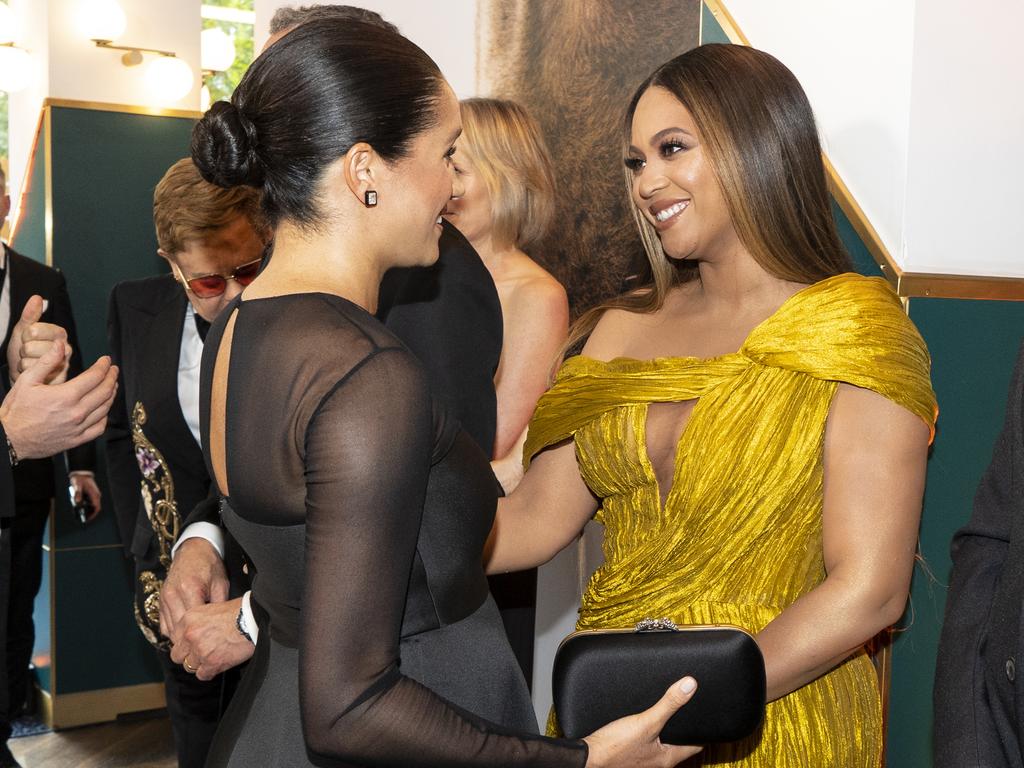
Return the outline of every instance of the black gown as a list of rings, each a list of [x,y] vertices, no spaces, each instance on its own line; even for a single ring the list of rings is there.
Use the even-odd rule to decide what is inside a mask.
[[[222,766],[584,766],[587,755],[585,743],[538,737],[528,695],[487,588],[480,555],[493,517],[495,488],[487,460],[471,438],[433,401],[421,364],[387,329],[357,305],[337,296],[316,293],[233,302],[209,332],[204,350],[201,401],[202,429],[207,458],[212,371],[229,317],[236,316],[228,370],[224,443],[228,497],[223,512],[225,524],[247,554],[255,574],[252,590],[260,631],[256,652],[216,736],[207,766]]]

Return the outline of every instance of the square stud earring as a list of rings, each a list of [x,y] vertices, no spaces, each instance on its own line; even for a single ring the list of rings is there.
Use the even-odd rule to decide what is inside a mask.
[[[366,207],[372,207],[376,206],[378,201],[377,194],[376,190],[366,190],[364,198]]]

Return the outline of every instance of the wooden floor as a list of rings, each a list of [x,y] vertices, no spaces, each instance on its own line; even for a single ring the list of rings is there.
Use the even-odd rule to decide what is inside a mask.
[[[175,757],[169,720],[165,716],[146,719],[91,726],[9,740],[8,744],[12,752],[25,768],[176,768],[177,762]]]

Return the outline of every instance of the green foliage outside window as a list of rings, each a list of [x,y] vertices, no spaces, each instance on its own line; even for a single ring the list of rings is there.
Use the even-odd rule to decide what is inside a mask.
[[[254,25],[207,19],[202,19],[202,29],[219,28],[235,39],[236,58],[231,68],[224,72],[219,72],[205,80],[210,92],[211,102],[229,98],[234,89],[238,84],[254,57],[253,37]],[[248,11],[253,11],[254,0],[205,0],[203,4]]]

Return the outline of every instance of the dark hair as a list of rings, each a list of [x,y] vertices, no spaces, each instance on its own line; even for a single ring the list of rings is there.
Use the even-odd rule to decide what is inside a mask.
[[[193,160],[206,180],[223,187],[248,185],[262,188],[262,204],[267,223],[274,228],[282,218],[292,220],[304,226],[315,227],[322,215],[317,198],[320,178],[326,168],[359,142],[366,142],[386,161],[393,162],[404,158],[414,137],[437,123],[436,110],[445,82],[436,64],[413,42],[378,25],[354,21],[342,25],[332,21],[321,20],[304,23],[270,47],[254,61],[229,100],[216,102],[193,129],[191,149]]]
[[[634,112],[643,94],[651,87],[660,87],[672,93],[692,115],[704,152],[715,174],[738,237],[761,267],[777,278],[809,284],[852,269],[852,263],[836,231],[817,129],[812,109],[803,90],[793,73],[772,55],[748,46],[706,43],[663,64],[638,87],[628,107],[624,124],[624,146],[628,146]],[[667,259],[653,228],[631,204],[653,275],[652,283],[584,313],[574,325],[568,341],[569,348],[590,332],[606,309],[615,307],[643,313],[659,310],[669,289],[676,282],[697,276],[692,263],[677,265]],[[627,191],[633,181],[626,170]]]
[[[379,13],[362,8],[346,5],[327,4],[325,5],[312,5],[295,8],[286,6],[277,9],[271,18],[269,29],[270,35],[275,35],[290,28],[315,20],[354,21],[359,21],[380,26],[398,34],[398,28],[383,19]]]

